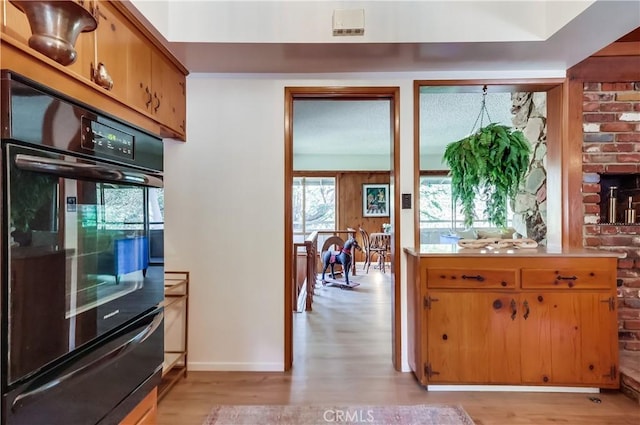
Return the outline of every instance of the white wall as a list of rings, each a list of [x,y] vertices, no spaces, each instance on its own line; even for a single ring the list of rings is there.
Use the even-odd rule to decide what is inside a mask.
[[[284,271],[284,87],[292,86],[400,86],[400,193],[413,193],[413,79],[470,79],[558,77],[558,71],[546,75],[542,73],[494,74],[488,73],[323,75],[298,76],[294,75],[223,75],[191,74],[187,81],[187,143],[165,141],[165,253],[167,270],[190,270],[192,275],[189,324],[189,369],[194,370],[230,370],[271,371],[283,370],[284,346],[284,316],[283,307]],[[399,243],[403,246],[413,246],[413,210],[397,210],[400,214]],[[402,340],[406,342],[406,299],[405,260],[401,257]],[[408,370],[405,347],[403,347],[403,369]]]
[[[547,2],[538,0],[514,2],[494,1],[459,1],[441,0],[419,1],[324,1],[168,1],[170,19],[169,30],[171,40],[185,42],[251,42],[276,43],[305,42],[309,43],[334,42],[364,43],[379,42],[438,42],[540,40],[546,39]],[[334,10],[364,10],[364,35],[357,37],[344,37],[339,41],[332,35]],[[554,22],[567,22],[590,4],[589,0],[572,1],[583,7],[562,7],[566,13],[554,17]],[[145,1],[135,0],[136,6]],[[206,20],[198,18],[206,15]]]

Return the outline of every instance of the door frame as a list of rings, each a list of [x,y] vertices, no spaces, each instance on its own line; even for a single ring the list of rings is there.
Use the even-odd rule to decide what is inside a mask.
[[[293,363],[293,301],[291,295],[293,291],[293,231],[292,201],[293,165],[293,101],[297,99],[369,100],[389,100],[391,104],[391,129],[393,137],[391,145],[390,182],[392,196],[390,206],[391,221],[396,233],[400,227],[400,220],[396,208],[400,205],[399,180],[399,156],[400,136],[399,131],[400,87],[285,87],[285,159],[284,196],[285,208],[284,223],[285,229],[284,260],[284,371],[291,370]],[[391,292],[392,324],[392,364],[397,371],[401,371],[401,339],[400,260],[399,237],[392,237],[392,249],[390,275],[393,288]]]

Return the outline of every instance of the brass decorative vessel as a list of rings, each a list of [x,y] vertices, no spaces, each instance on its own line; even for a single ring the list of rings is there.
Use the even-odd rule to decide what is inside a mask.
[[[9,0],[25,14],[30,24],[32,35],[28,40],[29,46],[59,63],[66,66],[74,63],[77,57],[77,53],[74,47],[80,33],[94,31],[97,27],[97,21],[93,15],[78,3],[72,0],[34,1],[24,0]]]

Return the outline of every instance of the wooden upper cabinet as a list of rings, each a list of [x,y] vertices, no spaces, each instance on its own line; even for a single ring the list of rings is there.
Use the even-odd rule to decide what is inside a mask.
[[[96,48],[95,55],[90,64],[91,69],[95,71],[101,64],[113,81],[113,86],[109,89],[103,87],[119,99],[127,99],[129,89],[128,68],[127,63],[129,46],[136,37],[134,33],[130,28],[131,23],[122,16],[113,6],[110,2],[100,1],[95,6],[95,15],[98,21],[98,27],[94,33]]]
[[[154,52],[151,57],[152,71],[151,76],[153,91],[153,113],[156,114],[161,122],[166,124],[169,128],[183,135],[185,131],[186,106],[185,77],[176,67],[162,55]]]
[[[166,130],[168,135],[176,134],[184,138],[185,134],[186,107],[185,82],[185,75],[154,46],[143,43],[139,41],[130,45],[129,60],[129,77],[132,82],[128,99],[131,105],[145,112],[161,123]]]
[[[92,70],[91,66],[93,61],[95,50],[94,33],[81,33],[78,37],[75,47],[77,54],[77,60],[72,64],[66,67],[76,74],[89,81],[92,81]]]
[[[0,57],[1,66],[12,70],[114,116],[118,117],[160,136],[185,140],[186,130],[186,106],[185,83],[187,71],[151,33],[139,23],[137,19],[121,2],[104,0],[76,0],[96,18],[98,25],[95,31],[80,33],[74,47],[78,56],[74,63],[65,66],[27,46],[32,32],[26,15],[8,0],[0,0],[2,23],[2,53]],[[110,88],[98,83],[96,72],[101,63],[114,84]]]
[[[95,40],[95,34],[96,31],[80,33],[76,42],[75,47],[77,54],[77,60],[72,64],[67,66],[70,70],[88,81],[92,81],[92,66],[95,56],[95,49],[96,45]],[[81,5],[95,17],[94,8],[95,8],[94,1],[84,0],[75,1]],[[97,18],[98,26],[101,24]]]
[[[152,51],[152,46],[149,45],[142,36],[133,39],[129,46],[127,66],[130,83],[130,90],[128,94],[127,99],[130,105],[151,115],[153,99],[153,93],[151,77],[152,73],[152,63],[151,59]]]
[[[32,34],[31,28],[25,13],[24,13],[8,0],[2,0],[0,3],[3,10],[2,15],[4,17],[2,31],[27,49],[31,49],[28,45],[28,41]],[[76,61],[72,64],[67,66],[68,69],[88,80],[91,78],[90,65],[90,61],[94,53],[94,39],[92,33],[80,33],[74,46],[77,53]],[[91,12],[91,2],[87,1],[78,1],[87,11]]]
[[[28,44],[28,40],[32,34],[30,26],[28,21],[26,15],[8,0],[2,0],[3,13],[2,16],[4,17],[2,31],[9,36],[26,45]]]

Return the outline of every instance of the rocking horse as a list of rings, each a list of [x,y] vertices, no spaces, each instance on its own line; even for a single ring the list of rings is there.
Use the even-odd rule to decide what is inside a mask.
[[[352,249],[362,250],[354,237],[351,237],[345,242],[343,247],[338,251],[329,250],[323,253],[323,262],[322,281],[323,285],[326,285],[325,274],[328,267],[331,266],[331,278],[335,280],[335,272],[334,268],[335,264],[340,264],[343,268],[343,273],[345,277],[345,284],[349,287],[349,273],[352,263]]]

